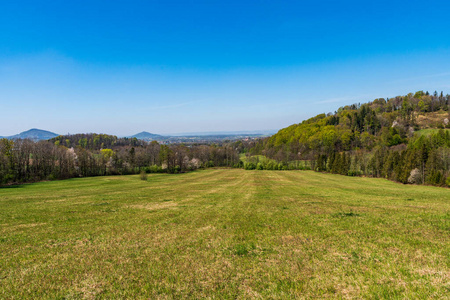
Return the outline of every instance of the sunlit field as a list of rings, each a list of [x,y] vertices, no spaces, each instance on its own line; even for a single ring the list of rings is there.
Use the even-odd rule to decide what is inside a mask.
[[[176,175],[161,174],[149,175],[145,182],[138,175],[126,176],[83,178],[0,188],[0,299],[40,298],[55,299],[143,299],[206,298],[229,299],[267,298],[276,299],[305,298],[444,298],[450,296],[450,189],[433,187],[404,185],[382,179],[358,178],[304,171],[247,171],[239,169],[212,169]]]

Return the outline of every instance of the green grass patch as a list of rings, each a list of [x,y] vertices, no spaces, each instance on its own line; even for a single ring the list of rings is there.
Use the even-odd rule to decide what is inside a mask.
[[[424,135],[425,136],[429,136],[435,134],[436,134],[441,130],[449,131],[450,133],[450,129],[447,128],[445,129],[427,128],[429,129],[422,129],[415,132],[416,135],[420,136]]]

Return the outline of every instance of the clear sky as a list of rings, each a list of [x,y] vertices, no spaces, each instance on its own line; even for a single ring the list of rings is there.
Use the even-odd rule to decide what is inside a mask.
[[[38,128],[60,133],[97,132],[120,135],[130,135],[142,131],[158,133],[279,129],[321,113],[333,111],[343,105],[406,94],[420,90],[450,92],[450,40],[449,1],[243,1],[188,1],[110,1],[17,1],[0,1],[0,135],[7,136],[32,128]]]

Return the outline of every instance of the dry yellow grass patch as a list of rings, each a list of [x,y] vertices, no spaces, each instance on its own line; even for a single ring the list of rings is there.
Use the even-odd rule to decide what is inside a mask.
[[[163,203],[158,203],[140,204],[130,205],[129,207],[133,208],[149,210],[156,210],[170,208],[174,208],[179,205],[177,204],[179,203],[171,202],[161,202]]]
[[[448,113],[444,111],[439,111],[435,112],[431,112],[424,114],[418,114],[416,117],[416,121],[419,126],[423,128],[429,128],[434,126],[439,123],[444,125],[444,119],[448,118],[450,117],[449,113]]]

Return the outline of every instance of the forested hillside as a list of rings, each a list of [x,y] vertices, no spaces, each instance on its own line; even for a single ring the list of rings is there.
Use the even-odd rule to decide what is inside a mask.
[[[433,95],[419,91],[419,92],[389,99],[377,99],[365,104],[355,104],[339,108],[336,112],[320,115],[281,130],[276,134],[260,142],[251,150],[252,154],[264,155],[288,167],[294,161],[307,161],[309,167],[315,170],[348,175],[362,175],[386,178],[403,183],[442,185],[449,184],[450,156],[450,129],[449,114],[450,96],[435,92]],[[269,164],[260,167],[270,168]]]

